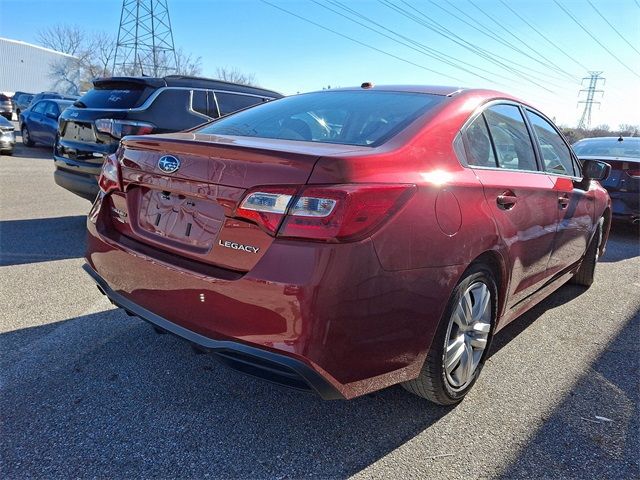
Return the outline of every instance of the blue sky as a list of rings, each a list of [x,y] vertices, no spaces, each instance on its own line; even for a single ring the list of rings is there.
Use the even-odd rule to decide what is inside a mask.
[[[380,84],[436,84],[493,88],[514,94],[530,102],[561,123],[574,125],[581,114],[577,104],[581,78],[590,70],[603,71],[606,80],[601,108],[593,111],[593,124],[640,123],[640,52],[640,0],[405,0],[339,0],[341,5],[351,9],[351,14],[326,0],[266,0],[271,4],[351,38],[350,40],[258,0],[168,0],[176,46],[202,58],[203,74],[211,77],[219,65],[254,74],[261,85],[287,94],[320,89],[324,86],[349,86],[371,81]],[[38,30],[57,23],[77,24],[93,30],[117,33],[121,0],[0,0],[0,36],[35,43]],[[458,44],[391,8],[389,4],[402,8],[423,22],[445,27]],[[423,54],[425,46],[438,55],[448,55],[452,63],[469,71],[465,71]],[[322,5],[362,22],[388,36],[380,35],[329,10]],[[576,24],[556,1],[598,39],[600,45]],[[546,40],[508,9],[507,5],[545,36]],[[596,9],[615,27],[606,24]],[[367,23],[359,14],[377,23]],[[503,64],[492,63],[487,57]]]

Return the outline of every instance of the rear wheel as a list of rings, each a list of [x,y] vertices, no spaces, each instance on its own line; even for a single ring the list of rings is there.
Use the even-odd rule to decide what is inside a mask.
[[[602,240],[603,228],[604,219],[601,218],[596,228],[596,231],[588,247],[583,260],[578,270],[570,280],[571,283],[587,287],[591,286],[594,280],[596,265],[599,258],[600,245]]]
[[[33,140],[31,139],[29,131],[27,126],[23,125],[21,132],[22,137],[22,141],[25,146],[32,147],[34,144]]]
[[[497,289],[491,270],[480,264],[472,266],[454,289],[420,375],[416,379],[403,383],[403,387],[413,393],[441,405],[450,405],[461,401],[476,381],[484,363],[495,324],[497,300]]]

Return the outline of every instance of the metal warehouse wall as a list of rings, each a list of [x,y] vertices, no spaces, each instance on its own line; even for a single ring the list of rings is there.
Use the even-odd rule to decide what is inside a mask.
[[[0,38],[0,92],[11,93],[17,91],[24,91],[34,93],[55,89],[56,80],[51,77],[51,64],[57,62],[71,60],[72,56],[27,43],[3,38]]]

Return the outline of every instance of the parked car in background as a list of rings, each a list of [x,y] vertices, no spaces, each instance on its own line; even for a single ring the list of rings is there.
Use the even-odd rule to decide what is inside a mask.
[[[13,110],[11,99],[9,96],[0,93],[0,115],[10,121],[12,120]]]
[[[85,269],[115,305],[217,354],[228,365],[293,387],[314,390],[326,398],[352,398],[400,382],[412,392],[440,404],[459,403],[477,379],[495,333],[569,280],[585,286],[592,284],[597,260],[605,247],[610,220],[610,202],[606,191],[595,181],[607,175],[608,166],[596,160],[579,161],[550,119],[528,105],[500,92],[442,87],[375,87],[367,83],[360,88],[329,90],[284,98],[244,110],[188,132],[124,137],[117,152],[107,157],[99,181],[101,191],[88,216],[88,243]]]
[[[50,99],[48,100],[41,100],[32,104],[31,106],[21,113],[20,120],[22,140],[23,144],[30,147],[37,143],[52,146],[54,145],[58,129],[58,119],[61,113],[74,102],[70,100]]]
[[[54,178],[57,184],[93,202],[98,191],[97,180],[105,155],[115,152],[121,138],[127,135],[173,132],[188,129],[240,109],[281,97],[277,92],[249,86],[202,78],[183,76],[168,76],[163,78],[141,77],[121,77],[105,78],[94,81],[94,89],[88,92],[60,117],[59,138],[54,150],[55,168]]]
[[[613,219],[638,224],[640,220],[640,137],[619,137],[602,137],[582,139],[573,145],[573,149],[581,160],[597,159],[608,163],[611,167],[611,174],[601,182],[611,196]]]
[[[19,93],[21,94],[16,93],[13,98],[14,113],[16,113],[16,117],[19,119],[21,112],[28,108],[34,98],[34,94],[26,93]]]
[[[12,154],[16,141],[15,133],[13,124],[3,116],[0,116],[0,153],[10,155]]]

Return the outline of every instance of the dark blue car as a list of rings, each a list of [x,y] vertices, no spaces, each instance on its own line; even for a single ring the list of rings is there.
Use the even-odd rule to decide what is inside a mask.
[[[55,142],[58,126],[58,119],[62,111],[73,104],[73,100],[53,99],[41,100],[31,105],[21,113],[19,119],[23,143],[27,146],[32,146],[36,143],[53,146]]]

